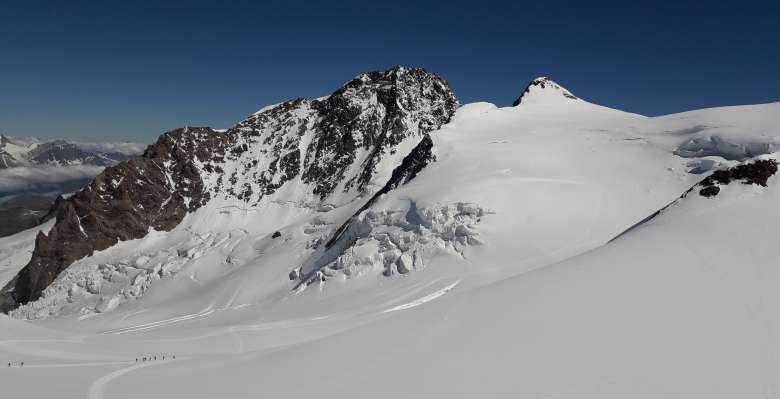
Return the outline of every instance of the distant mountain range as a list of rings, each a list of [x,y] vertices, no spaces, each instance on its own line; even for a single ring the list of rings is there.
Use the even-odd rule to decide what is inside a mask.
[[[52,140],[35,138],[12,137],[0,134],[0,169],[24,166],[67,166],[80,165],[109,166],[128,159],[129,155],[137,155],[142,152],[143,146],[135,143],[109,144],[85,143],[73,143],[59,139]]]
[[[134,143],[74,143],[59,139],[50,139],[30,137],[16,137],[0,135],[0,221],[0,237],[12,234],[39,224],[47,214],[55,198],[61,194],[78,190],[106,167],[116,164],[142,152],[145,145]]]

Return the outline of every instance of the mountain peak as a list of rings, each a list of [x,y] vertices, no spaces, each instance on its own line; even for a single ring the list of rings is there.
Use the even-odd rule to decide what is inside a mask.
[[[530,98],[534,98],[542,96],[549,96],[551,95],[556,98],[563,98],[571,100],[578,100],[578,98],[569,91],[548,77],[542,76],[534,79],[527,85],[521,96],[514,101],[512,105],[517,106]]]
[[[426,71],[424,68],[408,67],[400,65],[397,65],[384,71],[373,71],[360,74],[357,78],[372,77],[382,76],[401,75],[409,73],[416,74],[425,74],[436,75]]]
[[[396,88],[402,91],[404,86],[415,86],[422,83],[428,88],[442,93],[447,92],[449,97],[454,97],[446,81],[439,76],[422,68],[412,67],[407,67],[399,65],[383,71],[374,71],[363,73],[357,76],[351,81],[345,84],[332,95],[335,95],[349,89],[364,86],[368,89],[374,91],[385,91],[391,88]]]
[[[75,261],[119,242],[144,237],[151,229],[169,232],[190,214],[213,200],[231,206],[239,200],[250,206],[276,201],[293,202],[311,209],[354,203],[365,196],[409,180],[431,160],[428,134],[450,121],[460,102],[444,80],[420,68],[396,67],[386,71],[361,74],[327,96],[312,100],[298,99],[266,107],[222,133],[208,128],[184,128],[165,133],[142,155],[106,169],[83,189],[65,201],[51,230],[37,241],[29,262],[0,293],[0,311],[8,311],[40,298],[46,288]],[[48,151],[40,156],[51,159]]]
[[[340,101],[346,101],[345,97],[361,97],[365,98],[378,95],[383,98],[390,96],[403,96],[416,100],[421,98],[440,97],[449,102],[450,107],[456,108],[460,105],[456,97],[446,81],[438,75],[423,68],[397,65],[386,70],[365,72],[358,75],[338,88],[331,94],[314,99],[298,98],[262,107],[250,116],[248,120],[257,119],[262,114],[271,112],[275,109],[285,109],[291,106],[299,106],[303,103],[311,104],[315,107],[330,102],[339,102],[339,107],[344,106]],[[404,93],[412,88],[423,88],[414,93]]]

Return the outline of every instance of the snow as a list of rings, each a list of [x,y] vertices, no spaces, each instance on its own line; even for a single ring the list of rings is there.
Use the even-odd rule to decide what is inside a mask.
[[[18,140],[15,138],[9,138],[9,141],[1,148],[14,159],[13,160],[19,163],[24,166],[29,166],[29,161],[27,158],[27,154],[37,146],[41,142],[29,140],[25,142],[18,143]]]
[[[409,201],[405,209],[377,212],[370,210],[362,213],[356,218],[351,220],[349,226],[340,234],[332,246],[321,246],[321,250],[316,252],[295,272],[302,277],[300,289],[313,282],[321,282],[337,276],[347,278],[360,275],[372,271],[388,276],[398,273],[405,274],[425,266],[424,259],[432,258],[444,252],[454,255],[463,256],[465,246],[482,244],[478,238],[479,234],[475,229],[480,219],[489,213],[474,204],[455,203],[444,206],[418,208],[414,201]]]
[[[25,361],[25,367],[0,368],[4,393],[40,397],[54,394],[95,398],[182,397],[390,398],[405,397],[685,398],[773,398],[780,389],[780,346],[774,333],[780,326],[780,279],[775,241],[780,187],[777,175],[769,178],[768,188],[732,182],[710,199],[693,192],[679,198],[709,170],[756,157],[776,159],[780,104],[717,108],[651,118],[610,109],[533,88],[518,106],[503,108],[480,102],[461,107],[450,124],[431,134],[437,159],[407,184],[384,195],[368,209],[355,215],[369,198],[353,192],[329,199],[327,207],[302,197],[301,181],[289,181],[269,199],[255,203],[219,197],[190,215],[171,232],[153,231],[142,239],[124,242],[76,262],[36,301],[12,313],[29,321],[0,317],[0,363]],[[0,240],[0,250],[19,258],[1,270],[6,280],[20,265],[36,232],[28,231]],[[395,158],[379,168],[378,186],[402,158]],[[354,221],[329,250],[325,244],[350,217]],[[168,354],[167,361],[135,363],[135,357]]]
[[[0,238],[0,286],[3,286],[15,276],[27,263],[31,259],[36,237],[39,231],[46,233],[54,226],[54,220],[50,220],[43,224],[7,237]]]

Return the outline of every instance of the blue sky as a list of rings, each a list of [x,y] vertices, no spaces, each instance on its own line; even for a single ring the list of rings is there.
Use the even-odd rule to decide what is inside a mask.
[[[446,78],[463,102],[486,101],[509,106],[531,78],[546,74],[588,101],[647,115],[655,115],[713,106],[780,101],[780,2],[696,2],[438,1],[274,1],[190,2],[26,1],[5,2],[0,12],[0,133],[49,136],[95,141],[152,141],[163,131],[185,125],[229,126],[265,105],[296,97],[316,97],[328,94],[359,73],[402,65],[423,67]]]

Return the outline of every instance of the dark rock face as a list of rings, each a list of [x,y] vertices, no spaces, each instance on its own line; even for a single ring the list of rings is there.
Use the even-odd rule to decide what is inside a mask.
[[[22,304],[38,298],[43,290],[66,268],[74,261],[122,241],[144,237],[151,227],[158,230],[170,230],[180,222],[187,212],[193,211],[209,201],[209,193],[203,191],[203,183],[195,163],[209,160],[223,152],[227,141],[224,135],[207,128],[185,128],[166,133],[141,156],[108,168],[83,189],[58,205],[55,225],[47,235],[39,233],[31,260],[0,293],[0,310],[6,312]]]
[[[229,130],[226,135],[232,139],[231,147],[226,156],[226,161],[236,166],[226,171],[217,165],[212,173],[224,174],[215,190],[225,197],[236,197],[245,201],[256,200],[273,193],[284,184],[300,174],[300,146],[302,137],[310,130],[312,117],[309,106],[309,100],[296,99],[279,104],[250,117]],[[256,156],[246,153],[252,148]],[[249,176],[240,183],[239,179],[242,176]]]
[[[732,180],[736,180],[740,181],[744,184],[755,184],[766,187],[768,178],[775,174],[778,169],[778,162],[770,158],[770,160],[759,160],[751,163],[741,164],[731,168],[716,171],[702,181],[700,184],[703,188],[698,193],[705,197],[711,197],[717,195],[720,190],[719,185],[728,185]]]
[[[361,213],[368,209],[381,197],[392,190],[412,180],[427,166],[436,160],[433,150],[433,140],[426,134],[410,153],[404,157],[400,165],[394,169],[390,178],[384,186],[378,191],[344,222],[331,236],[324,246],[312,257],[306,262],[314,262],[314,264],[324,265],[336,259],[344,249],[350,247],[357,240],[356,236],[349,233],[350,229],[360,229],[355,225]],[[288,276],[291,281],[298,281],[295,290],[311,283],[313,277],[318,273],[319,267],[309,268],[301,266],[290,272]]]
[[[362,75],[353,80],[325,100],[314,104],[321,116],[318,126],[323,132],[316,144],[309,147],[306,156],[307,168],[303,175],[304,182],[317,182],[315,193],[324,196],[333,190],[337,184],[345,178],[345,171],[359,148],[371,154],[366,158],[360,175],[349,178],[345,187],[356,186],[361,189],[369,182],[378,163],[385,153],[393,151],[396,146],[410,136],[422,136],[448,122],[458,106],[457,99],[443,80],[421,69],[409,69],[398,67],[383,73],[375,72]]]
[[[77,191],[86,185],[97,172],[88,177],[79,177],[83,171],[74,176],[65,175],[59,179],[41,180],[34,178],[28,179],[27,185],[21,186],[14,184],[0,187],[0,237],[10,235],[35,226],[48,219],[42,218],[47,212],[58,194]],[[15,168],[27,168],[32,171],[41,166],[65,167],[74,165],[105,166],[114,165],[128,157],[121,153],[105,153],[98,151],[87,151],[73,144],[60,140],[32,144],[25,142],[20,143],[15,139],[0,135],[0,169]],[[12,146],[16,147],[14,151],[7,151]]]
[[[31,261],[0,293],[0,310],[6,312],[40,297],[42,291],[74,261],[122,241],[144,237],[150,229],[169,230],[178,225],[186,214],[217,198],[238,199],[255,203],[274,193],[285,184],[302,184],[301,194],[324,201],[329,195],[341,192],[357,195],[372,189],[367,185],[377,175],[379,164],[387,171],[393,170],[391,180],[379,190],[384,193],[410,179],[432,159],[432,142],[426,134],[448,122],[460,104],[444,80],[423,70],[398,67],[385,71],[360,75],[326,98],[314,100],[297,99],[265,108],[223,133],[207,128],[185,128],[166,133],[142,155],[108,168],[86,187],[57,206],[57,222],[48,235],[39,234]],[[405,158],[396,153],[402,144],[415,150]],[[400,168],[394,168],[402,160]]]
[[[437,160],[433,153],[433,142],[430,135],[426,135],[420,142],[403,160],[401,164],[393,172],[386,185],[375,194],[371,201],[374,201],[382,195],[414,179],[420,171],[422,171],[427,165]],[[370,205],[364,207],[367,209]]]
[[[699,193],[701,196],[708,197],[708,198],[717,195],[721,189],[717,186],[706,186],[706,187],[700,190]]]
[[[353,189],[363,191],[375,173],[377,165],[389,154],[394,154],[398,145],[407,139],[417,139],[448,122],[459,105],[458,100],[443,79],[422,69],[397,68],[360,75],[326,98],[315,100],[298,99],[283,103],[254,115],[230,130],[227,134],[238,136],[234,156],[246,151],[243,145],[260,151],[268,168],[263,171],[247,160],[239,173],[252,173],[254,179],[248,183],[259,191],[259,197],[273,193],[282,185],[293,178],[300,176],[302,182],[313,186],[313,194],[322,199],[333,193],[341,182],[345,191]],[[246,190],[236,181],[231,189],[239,196]],[[347,172],[359,161],[359,174],[347,177]],[[307,144],[304,151],[298,151],[302,143]]]
[[[85,186],[104,167],[114,165],[130,158],[125,153],[103,151],[98,144],[95,148],[81,148],[85,144],[80,145],[69,143],[62,140],[44,141],[32,138],[11,138],[0,134],[0,170],[10,168],[22,168],[14,183],[0,187],[0,237],[13,234],[35,226],[46,220],[40,217],[47,212],[58,194],[76,192]],[[73,173],[60,173],[60,168],[74,167]],[[42,178],[49,175],[48,170],[53,170],[55,175],[50,178]]]

